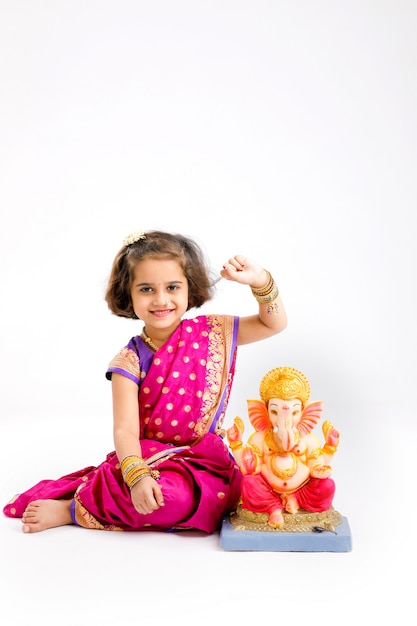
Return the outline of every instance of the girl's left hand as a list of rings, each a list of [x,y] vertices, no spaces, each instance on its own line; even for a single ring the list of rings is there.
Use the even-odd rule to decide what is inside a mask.
[[[220,273],[223,278],[230,280],[256,288],[260,288],[266,284],[268,280],[268,275],[264,269],[256,262],[241,255],[236,255],[228,260],[224,265]]]

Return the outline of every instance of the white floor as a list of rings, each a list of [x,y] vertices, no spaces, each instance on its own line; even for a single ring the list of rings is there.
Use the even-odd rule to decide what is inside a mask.
[[[79,623],[109,626],[127,619],[136,624],[150,623],[189,624],[194,619],[227,623],[253,624],[261,620],[280,625],[285,620],[294,625],[361,622],[378,623],[379,618],[408,624],[414,604],[414,576],[407,566],[413,568],[417,554],[413,532],[412,495],[411,467],[413,432],[404,432],[403,455],[386,463],[383,456],[390,447],[388,420],[383,420],[375,446],[370,446],[366,428],[361,441],[348,450],[353,443],[346,432],[335,475],[338,489],[334,507],[348,518],[352,533],[353,549],[347,553],[291,553],[222,551],[218,534],[208,536],[191,532],[182,534],[144,533],[109,533],[85,530],[70,526],[31,535],[20,533],[20,521],[0,517],[1,588],[0,621],[4,626],[24,626],[37,619],[47,626]],[[103,443],[94,438],[96,423],[74,421],[68,428],[68,435],[52,442],[53,424],[47,419],[24,420],[14,418],[1,422],[2,462],[0,497],[5,504],[14,493],[41,478],[54,477],[100,459],[86,456],[89,445],[95,457],[99,457]],[[367,450],[369,460],[364,462],[362,453]],[[394,467],[397,474],[389,476]]]

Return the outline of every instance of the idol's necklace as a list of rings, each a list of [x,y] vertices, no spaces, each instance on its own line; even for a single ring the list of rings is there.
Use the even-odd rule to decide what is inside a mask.
[[[143,328],[141,335],[141,337],[143,340],[149,347],[153,352],[155,352],[159,349],[158,346],[155,345],[152,340],[147,334],[145,328]]]

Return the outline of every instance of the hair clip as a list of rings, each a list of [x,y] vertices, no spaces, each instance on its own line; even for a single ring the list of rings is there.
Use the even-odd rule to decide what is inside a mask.
[[[130,245],[142,239],[143,239],[147,238],[144,232],[139,230],[130,234],[123,240],[123,244],[126,246]]]

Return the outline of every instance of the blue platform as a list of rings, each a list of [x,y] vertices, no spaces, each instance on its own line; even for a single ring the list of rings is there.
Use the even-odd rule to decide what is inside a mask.
[[[350,527],[346,518],[342,516],[342,523],[335,528],[335,532],[328,531],[320,533],[312,532],[295,532],[244,530],[235,529],[228,517],[223,519],[220,534],[220,543],[222,549],[230,551],[312,552],[348,552],[352,550],[352,541]]]

